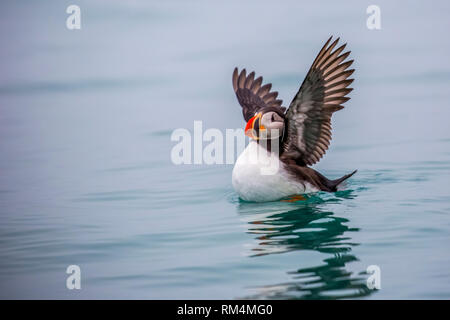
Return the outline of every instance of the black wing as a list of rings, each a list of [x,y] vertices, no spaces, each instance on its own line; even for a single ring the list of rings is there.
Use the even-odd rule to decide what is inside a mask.
[[[279,108],[283,114],[286,109],[285,107],[281,107],[282,100],[277,100],[278,92],[271,92],[271,84],[262,85],[263,78],[261,77],[255,79],[255,74],[253,71],[246,77],[246,71],[244,68],[239,75],[237,67],[235,68],[232,76],[233,88],[236,94],[238,100],[242,108],[244,118],[247,122],[259,110],[265,107],[274,107]]]
[[[347,70],[354,60],[346,61],[351,51],[341,54],[346,44],[333,51],[338,42],[339,38],[329,45],[332,38],[330,37],[318,54],[298,92],[291,103],[286,114],[287,126],[282,147],[283,157],[294,160],[298,165],[312,165],[320,160],[328,148],[331,138],[331,118],[333,113],[343,108],[342,104],[350,99],[347,95],[353,88],[347,88],[355,79],[347,79],[354,71],[354,69]]]

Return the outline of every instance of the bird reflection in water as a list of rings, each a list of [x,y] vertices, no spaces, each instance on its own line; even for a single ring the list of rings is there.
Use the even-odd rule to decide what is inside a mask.
[[[351,241],[350,232],[356,232],[360,229],[347,226],[348,219],[336,216],[332,211],[323,210],[329,204],[338,203],[345,199],[355,198],[351,190],[337,192],[327,199],[324,195],[309,196],[294,203],[284,203],[276,202],[263,204],[240,202],[238,207],[239,213],[248,223],[248,233],[256,235],[257,245],[251,248],[250,256],[254,257],[300,250],[310,250],[329,255],[321,264],[313,267],[303,268],[287,272],[293,279],[289,282],[276,284],[253,288],[257,293],[246,298],[255,299],[323,299],[352,298],[367,296],[373,292],[366,285],[367,273],[363,272],[356,274],[347,270],[347,264],[359,260],[351,253],[352,247],[359,244]]]

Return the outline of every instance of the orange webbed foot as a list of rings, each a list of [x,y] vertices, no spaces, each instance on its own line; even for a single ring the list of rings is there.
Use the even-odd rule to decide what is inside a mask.
[[[304,196],[300,195],[295,195],[291,196],[287,199],[280,200],[283,202],[293,202],[306,200],[306,198]]]

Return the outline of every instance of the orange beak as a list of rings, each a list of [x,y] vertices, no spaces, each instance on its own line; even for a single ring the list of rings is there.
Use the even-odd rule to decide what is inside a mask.
[[[246,125],[245,130],[245,135],[246,135],[252,139],[257,140],[260,138],[255,134],[261,130],[265,130],[265,128],[261,123],[260,124],[262,115],[261,113],[257,113],[256,115],[249,119],[249,120]]]

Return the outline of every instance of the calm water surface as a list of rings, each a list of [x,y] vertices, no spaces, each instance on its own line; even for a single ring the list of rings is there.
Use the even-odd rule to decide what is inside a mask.
[[[448,39],[450,6],[448,2],[419,3],[378,1],[382,14],[382,30],[371,31],[366,28],[366,8],[370,3],[351,1],[343,5],[331,1],[274,3],[226,1],[221,4],[205,2],[78,1],[82,14],[82,30],[70,31],[65,28],[66,10],[71,1],[3,1],[0,7],[1,68],[0,91],[0,298],[267,298],[298,299],[360,298],[379,299],[402,298],[450,298],[450,126],[450,45]],[[179,128],[193,129],[193,120],[202,120],[204,128],[241,128],[245,125],[231,87],[231,72],[236,65],[255,71],[273,84],[287,105],[297,90],[314,56],[331,33],[348,42],[357,68],[351,101],[333,118],[333,142],[326,156],[315,168],[331,178],[359,169],[344,192],[314,194],[299,202],[246,203],[239,200],[231,185],[232,165],[173,165],[170,158],[172,130]],[[82,290],[67,291],[65,269],[73,263],[82,267]],[[381,267],[381,290],[371,291],[366,285],[368,265]]]

